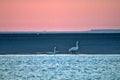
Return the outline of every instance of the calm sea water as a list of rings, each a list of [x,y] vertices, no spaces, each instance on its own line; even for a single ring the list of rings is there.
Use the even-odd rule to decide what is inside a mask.
[[[0,56],[0,80],[120,80],[120,55],[111,55],[113,56],[107,55],[86,55],[61,55],[63,56],[59,55],[30,55],[25,56],[25,55],[18,56],[13,55],[11,56],[7,55],[9,56]]]
[[[0,80],[120,80],[120,52],[120,34],[118,33],[111,33],[107,34],[103,33],[96,34],[84,33],[71,33],[67,34],[65,33],[59,34],[51,33],[53,34],[43,33],[38,34],[34,33],[20,34],[16,33],[18,34],[0,34]],[[79,41],[79,50],[80,55],[60,55],[63,54],[68,54],[68,49],[74,46],[75,46],[76,41]],[[62,51],[65,52],[60,54],[54,55],[49,55],[45,54],[33,55],[37,52],[46,52],[53,51],[54,46],[56,46],[58,51]],[[3,55],[5,54],[30,54],[28,55]],[[96,54],[103,54],[101,55],[94,55]],[[110,54],[108,55],[105,54]],[[114,54],[119,54],[117,55]]]
[[[53,51],[53,49],[56,45],[58,51],[68,51],[68,49],[74,46],[75,46],[76,41],[79,41],[79,52],[83,54],[119,54],[120,52],[120,33],[87,33],[49,33],[38,33],[40,34],[34,33],[15,33],[7,34],[3,33],[5,34],[0,34],[0,54],[27,54],[33,53],[33,54],[37,52],[44,52]]]

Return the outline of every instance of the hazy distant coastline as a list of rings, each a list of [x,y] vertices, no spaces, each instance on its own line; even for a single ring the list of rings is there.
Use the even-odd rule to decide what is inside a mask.
[[[94,29],[87,32],[96,33],[120,33],[120,29]]]
[[[42,33],[120,33],[120,29],[91,29],[93,30],[81,31],[1,31],[0,34],[10,34],[14,33],[12,34],[16,33],[20,34],[19,33],[21,34],[24,33],[22,34],[27,33],[25,34],[34,33],[39,33],[37,34]]]

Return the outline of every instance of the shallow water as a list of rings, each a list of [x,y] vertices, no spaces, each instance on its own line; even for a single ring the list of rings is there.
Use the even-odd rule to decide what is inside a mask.
[[[109,56],[109,55],[72,55],[46,55],[36,55],[29,55],[9,56],[2,56],[1,54],[0,59],[0,80],[120,80],[120,55],[116,56],[116,55]]]

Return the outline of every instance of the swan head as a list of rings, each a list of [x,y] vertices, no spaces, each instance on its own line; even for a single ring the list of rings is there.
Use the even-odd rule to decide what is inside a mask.
[[[80,43],[78,42],[80,41],[76,41],[76,44]]]
[[[56,47],[53,48],[56,49]]]

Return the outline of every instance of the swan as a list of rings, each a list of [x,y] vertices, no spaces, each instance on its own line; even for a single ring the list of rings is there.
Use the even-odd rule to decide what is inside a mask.
[[[68,51],[73,53],[77,51],[78,49],[78,47],[79,41],[76,41],[76,46],[69,49],[70,50]]]
[[[54,47],[54,51],[52,52],[47,52],[50,54],[56,54],[56,47]]]

